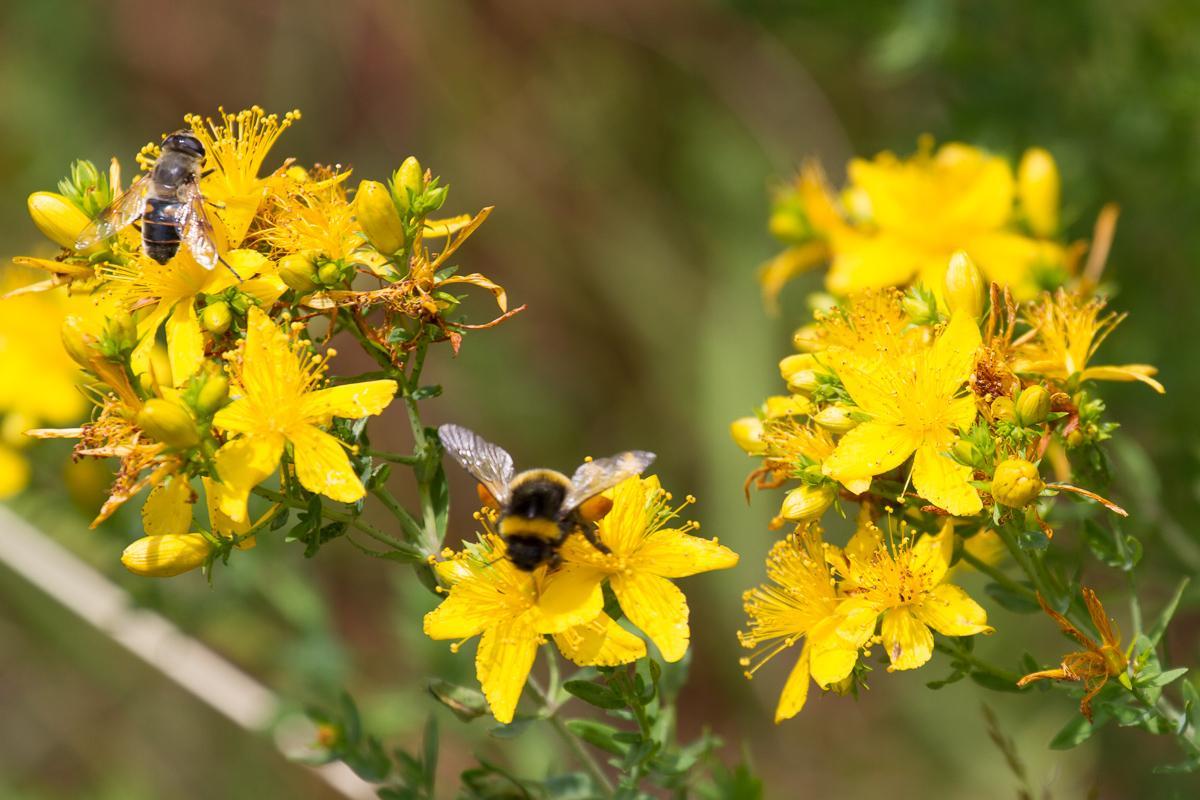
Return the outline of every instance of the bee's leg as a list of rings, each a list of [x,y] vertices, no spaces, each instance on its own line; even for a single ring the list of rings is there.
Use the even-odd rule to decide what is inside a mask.
[[[229,263],[223,256],[218,255],[218,260],[232,273],[239,283],[243,281],[243,279],[239,274]]]
[[[597,536],[597,529],[595,525],[589,524],[584,524],[577,528],[587,541],[600,552],[606,555],[611,554],[611,549],[604,544]]]
[[[200,178],[204,178],[214,173],[216,168],[211,168],[201,172],[199,175]]]

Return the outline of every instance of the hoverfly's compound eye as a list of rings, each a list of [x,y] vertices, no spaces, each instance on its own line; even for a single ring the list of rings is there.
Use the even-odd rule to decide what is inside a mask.
[[[167,136],[163,142],[162,149],[172,149],[184,152],[200,158],[205,158],[205,148],[198,138],[189,131],[178,131]]]

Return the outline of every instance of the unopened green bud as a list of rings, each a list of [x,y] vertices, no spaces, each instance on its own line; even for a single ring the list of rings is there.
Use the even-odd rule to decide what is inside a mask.
[[[439,186],[427,189],[421,196],[419,204],[413,208],[418,213],[425,214],[433,212],[441,208],[445,201],[449,188],[448,186]]]
[[[978,452],[973,443],[965,439],[959,439],[952,449],[954,455],[961,463],[973,466],[978,463],[979,456]]]
[[[1011,422],[1015,421],[1016,417],[1014,402],[1009,397],[998,397],[991,403],[991,412],[994,419]]]
[[[946,303],[951,312],[964,312],[973,319],[979,319],[984,307],[985,282],[981,271],[962,249],[952,253],[945,275],[944,284]]]
[[[102,337],[101,348],[106,356],[115,357],[132,350],[137,345],[137,334],[136,325],[131,316],[124,314],[117,314],[107,319]]]
[[[1036,499],[1045,487],[1035,464],[1024,459],[1014,458],[1002,462],[996,467],[991,488],[992,497],[1000,504],[1014,508],[1023,508]]]
[[[388,189],[381,182],[364,180],[359,185],[354,197],[353,208],[359,224],[371,245],[384,254],[390,255],[401,249],[405,243],[405,231],[396,206]]]
[[[901,302],[902,310],[909,319],[918,324],[924,324],[930,321],[937,321],[936,299],[931,292],[913,288],[905,293]]]
[[[408,156],[393,174],[392,183],[393,197],[398,208],[402,210],[408,210],[411,206],[410,194],[413,199],[424,191],[424,170],[415,156]]]
[[[1016,420],[1023,426],[1029,426],[1038,425],[1046,421],[1051,407],[1051,395],[1044,387],[1037,385],[1026,387],[1019,395],[1015,405]]]
[[[805,485],[793,489],[786,494],[782,502],[780,516],[787,520],[800,521],[817,519],[832,505],[837,493],[836,487],[828,482],[819,486]]]
[[[247,314],[250,307],[254,304],[254,300],[249,296],[243,293],[237,293],[229,302],[230,308],[238,314],[243,316]]]
[[[1085,442],[1085,437],[1084,433],[1077,428],[1071,431],[1066,437],[1066,442],[1069,448],[1077,447]]]
[[[61,335],[64,348],[68,354],[77,364],[86,369],[91,369],[91,359],[99,354],[97,348],[98,342],[94,336],[87,332],[85,319],[76,315],[69,315],[64,319],[61,330]]]
[[[301,254],[291,254],[280,260],[278,272],[280,279],[290,288],[300,294],[305,294],[317,288],[317,275],[315,265],[309,257]]]
[[[172,402],[161,398],[152,398],[146,402],[137,415],[137,424],[154,439],[174,449],[186,449],[196,446],[200,441],[195,422],[187,410]]]
[[[218,336],[225,333],[230,327],[232,320],[232,314],[229,305],[222,301],[210,303],[203,310],[201,319],[204,328],[211,333]]]
[[[224,405],[229,395],[229,381],[224,375],[216,374],[208,378],[196,397],[195,406],[197,412],[203,416],[208,416],[214,413]]]
[[[342,270],[336,262],[328,261],[320,265],[317,271],[317,275],[321,284],[328,286],[333,286],[339,284],[342,280]]]

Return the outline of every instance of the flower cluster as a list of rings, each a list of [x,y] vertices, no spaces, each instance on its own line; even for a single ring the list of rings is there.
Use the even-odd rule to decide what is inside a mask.
[[[848,183],[840,192],[833,192],[817,162],[806,163],[793,184],[777,191],[769,230],[788,247],[759,270],[765,299],[772,308],[781,289],[794,276],[828,263],[827,289],[838,297],[870,289],[924,283],[937,294],[948,257],[956,250],[965,250],[989,279],[1009,287],[1019,300],[1031,299],[1043,288],[1055,288],[1075,272],[1081,249],[1060,242],[1060,183],[1056,162],[1046,150],[1036,147],[1025,152],[1016,168],[1006,159],[962,143],[946,143],[935,149],[931,136],[921,138],[917,154],[905,159],[886,151],[870,159],[853,158],[847,167]]]
[[[95,408],[88,422],[77,428],[32,430],[34,437],[77,439],[75,457],[114,458],[119,464],[116,480],[93,525],[101,523],[141,491],[152,490],[143,510],[145,535],[128,548],[122,562],[140,575],[171,576],[228,557],[231,547],[249,547],[260,524],[248,518],[248,497],[267,481],[279,483],[278,503],[306,508],[317,497],[348,505],[352,521],[378,468],[364,452],[364,426],[347,422],[381,414],[398,392],[418,392],[409,356],[440,340],[456,347],[468,325],[454,319],[456,284],[475,284],[493,292],[503,317],[509,316],[504,290],[481,275],[458,276],[445,262],[488,214],[439,220],[429,217],[445,203],[447,188],[409,157],[386,184],[364,180],[353,193],[348,190],[349,170],[317,166],[305,169],[284,158],[271,172],[265,165],[275,143],[301,116],[293,111],[281,117],[256,107],[211,119],[188,115],[184,124],[206,152],[196,178],[203,202],[200,244],[180,219],[178,251],[163,264],[146,254],[137,225],[142,209],[114,224],[105,208],[124,208],[120,168],[115,158],[106,174],[85,161],[77,162],[55,192],[35,192],[28,200],[34,224],[62,251],[55,259],[23,257],[14,261],[50,274],[29,292],[67,284],[82,304],[61,326],[66,353],[83,370],[82,383]],[[357,339],[382,366],[378,374],[329,378],[330,340],[342,332]],[[67,386],[48,391],[34,382],[12,390],[35,397],[40,412],[31,421],[67,422],[78,413]],[[163,153],[152,143],[136,157],[143,170],[150,171]],[[90,244],[82,234],[99,219],[107,237]],[[193,522],[193,510],[203,492],[208,510],[206,523]],[[431,254],[425,243],[450,237],[440,253]],[[192,249],[214,247],[216,265]],[[62,370],[45,370],[47,382]]]
[[[1124,316],[1106,311],[1106,302],[1088,279],[1046,291],[1072,274],[1074,254],[1047,238],[1057,233],[1057,181],[1052,159],[1039,149],[1027,153],[1015,177],[1006,161],[956,143],[901,161],[888,154],[850,164],[851,185],[835,203],[812,166],[804,170],[790,204],[776,211],[773,227],[790,230],[779,215],[791,213],[800,248],[815,247],[832,263],[828,286],[839,298],[828,298],[792,338],[798,352],[779,362],[787,393],[768,398],[757,414],[732,423],[734,441],[761,463],[746,482],[762,489],[787,488],[771,527],[794,526],[796,531],[775,546],[766,563],[770,583],[746,593],[750,625],[742,644],[759,650],[748,675],[778,651],[804,640],[798,665],[785,687],[776,718],[785,719],[803,707],[809,676],[822,688],[849,691],[862,676],[861,657],[877,642],[892,669],[912,669],[928,662],[934,649],[933,631],[954,638],[990,631],[985,610],[945,578],[953,561],[995,574],[1028,607],[1042,587],[1012,581],[994,566],[1009,553],[1038,578],[1041,567],[1028,552],[1046,547],[1055,531],[1055,498],[1064,493],[1122,516],[1125,511],[1102,496],[1101,444],[1114,429],[1094,388],[1098,381],[1138,381],[1162,393],[1152,366],[1097,364],[1097,351]],[[843,512],[848,503],[860,507],[857,531],[843,550],[823,542],[819,521],[831,508]],[[770,286],[778,287],[776,265],[767,269]]]
[[[540,645],[550,636],[563,656],[581,666],[618,666],[646,656],[646,643],[605,613],[602,585],[610,587],[622,615],[656,646],[666,662],[677,662],[685,655],[690,637],[687,597],[670,580],[737,565],[738,555],[718,542],[691,535],[699,524],[679,521],[680,507],[671,507],[671,495],[662,489],[656,476],[630,478],[605,494],[612,502],[611,510],[597,523],[596,537],[610,552],[604,553],[579,536],[571,536],[562,548],[562,564],[550,570],[545,564],[532,572],[519,571],[505,556],[504,541],[491,530],[495,512],[486,510],[477,515],[486,528],[479,541],[437,563],[436,572],[447,593],[444,601],[425,617],[425,633],[434,639],[464,640],[481,635],[476,657],[476,674],[496,720],[510,723]]]

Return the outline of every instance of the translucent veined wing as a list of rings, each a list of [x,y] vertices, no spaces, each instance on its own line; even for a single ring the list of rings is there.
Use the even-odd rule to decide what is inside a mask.
[[[132,185],[101,212],[99,216],[80,233],[75,244],[76,249],[82,250],[112,236],[132,223],[142,215],[145,210],[145,198],[151,184],[149,173],[137,179]]]
[[[513,458],[504,449],[484,439],[470,430],[457,425],[445,424],[438,428],[439,437],[446,451],[469,473],[487,488],[501,505],[507,503],[509,496],[509,486],[514,476]]]
[[[213,229],[203,205],[203,198],[196,183],[190,182],[184,184],[179,191],[179,195],[184,204],[180,216],[181,238],[198,264],[208,270],[214,269],[218,261],[218,250],[213,238]]]
[[[588,499],[620,483],[627,478],[640,474],[655,460],[655,454],[644,451],[628,451],[606,458],[598,459],[582,464],[574,473],[571,480],[571,487],[563,504],[563,511],[570,511]]]

